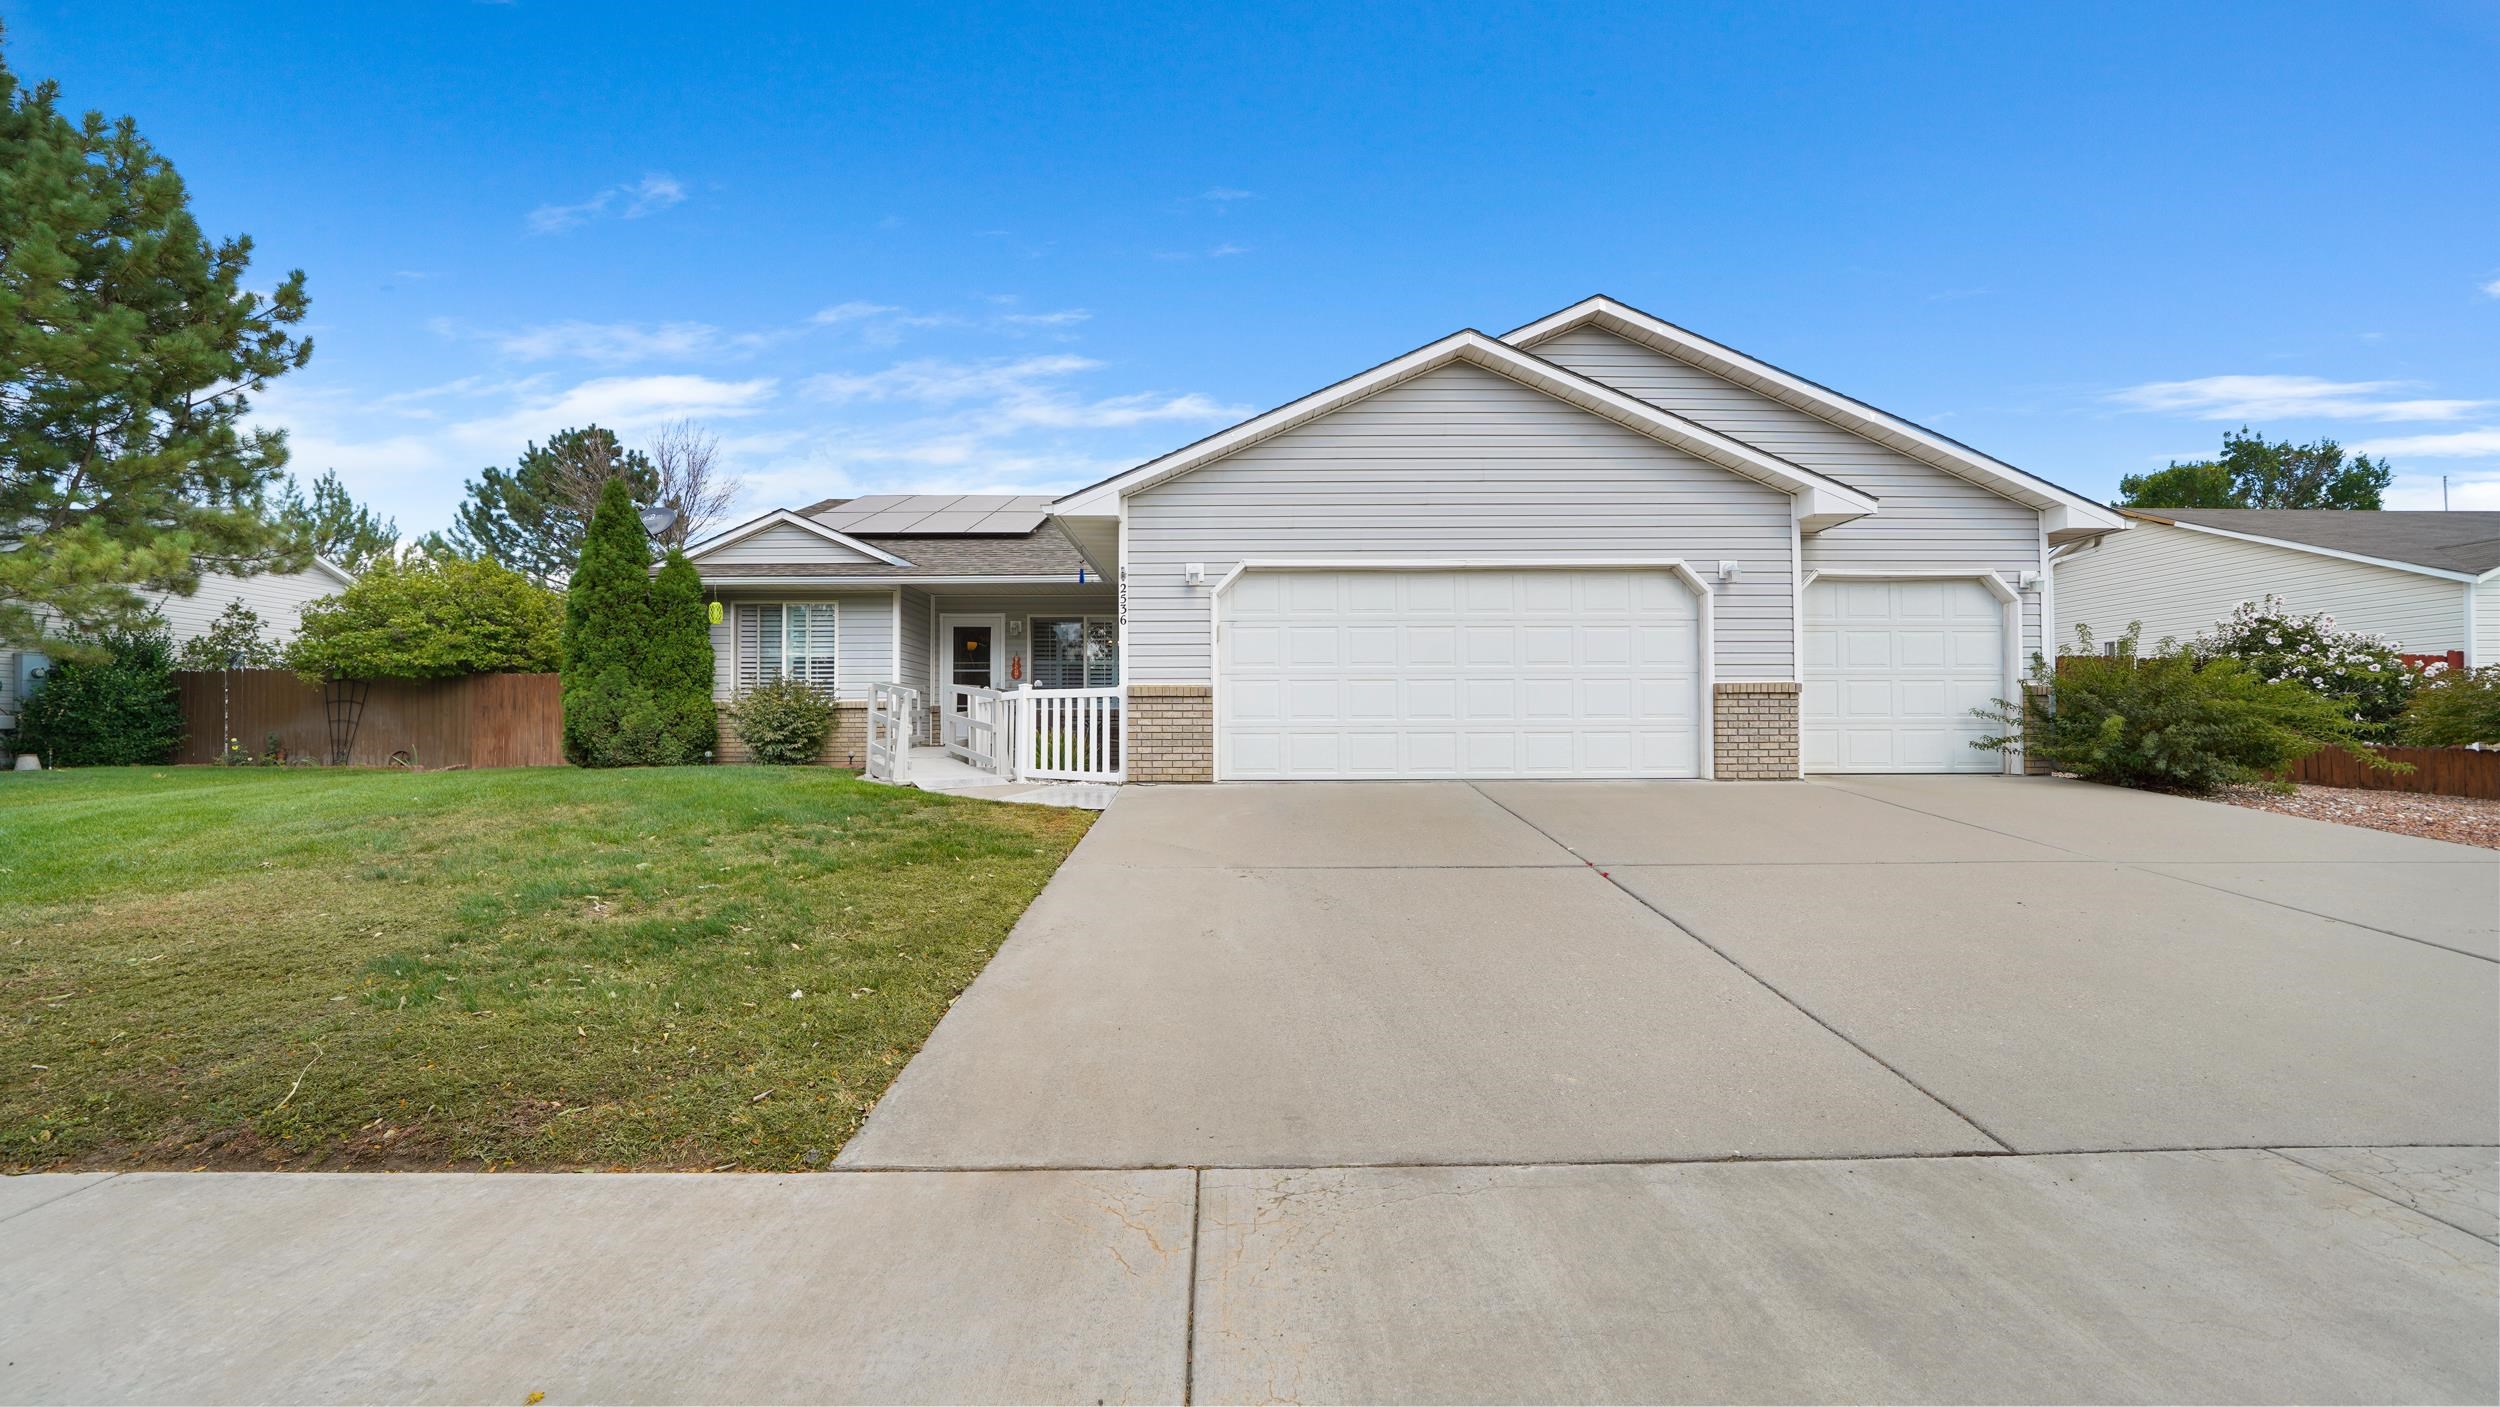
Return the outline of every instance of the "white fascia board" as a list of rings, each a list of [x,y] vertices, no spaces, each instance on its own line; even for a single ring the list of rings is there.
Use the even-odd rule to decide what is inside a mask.
[[[1120,499],[1201,467],[1415,377],[1459,362],[1476,366],[1616,422],[1696,458],[1793,495],[1818,494],[1825,514],[1861,517],[1877,511],[1877,499],[1857,489],[1763,451],[1469,328],[1054,502],[1049,511],[1057,516],[1112,516]]]
[[[909,566],[907,560],[784,508],[771,512],[727,530],[684,551],[689,560],[694,560],[774,526],[792,526],[890,565]]]
[[[1068,587],[1112,585],[1108,578],[1098,575],[1082,580],[1067,574],[1035,575],[879,576],[830,574],[813,576],[781,574],[758,576],[704,576],[704,587],[783,587],[877,592],[900,586],[916,588],[935,586],[1047,585]]]
[[[2110,508],[1892,415],[1602,295],[1590,298],[1508,333],[1503,341],[1525,348],[1587,324],[1661,352],[1833,424],[1838,427],[2035,508],[2065,510],[2070,520],[2051,531],[2114,530],[2125,525]]]
[[[353,585],[358,579],[355,573],[324,557],[315,556],[312,560],[311,567],[325,572],[343,585]]]
[[[2354,553],[2280,538],[2248,533],[2188,522],[2149,517],[2144,520],[2173,528],[2384,568],[2401,572],[2457,582],[2471,582],[2479,579],[2472,574]]]

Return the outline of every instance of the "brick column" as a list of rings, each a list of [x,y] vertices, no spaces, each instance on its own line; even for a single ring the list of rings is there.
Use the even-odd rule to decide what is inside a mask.
[[[1199,783],[1212,782],[1214,746],[1211,686],[1189,684],[1129,684],[1124,705],[1127,710],[1125,776],[1129,782]]]
[[[1723,682],[1714,686],[1713,729],[1716,779],[1724,780],[1787,780],[1799,778],[1799,685],[1793,681]]]

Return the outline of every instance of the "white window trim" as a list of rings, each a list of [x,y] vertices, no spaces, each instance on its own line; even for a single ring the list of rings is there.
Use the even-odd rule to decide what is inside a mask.
[[[1216,782],[1226,781],[1224,746],[1226,713],[1222,674],[1222,602],[1227,591],[1248,571],[1374,571],[1575,570],[1592,571],[1665,570],[1683,583],[1696,596],[1697,780],[1715,780],[1715,672],[1714,591],[1708,580],[1694,571],[1684,559],[1671,557],[1608,559],[1492,558],[1390,559],[1251,559],[1237,562],[1209,592],[1209,676],[1213,730],[1211,775]]]
[[[794,606],[809,608],[811,620],[818,610],[829,612],[833,625],[831,652],[833,680],[829,686],[819,685],[812,679],[801,680],[816,687],[829,698],[839,699],[842,680],[840,645],[843,613],[838,598],[738,601],[730,607],[730,634],[733,657],[732,680],[733,691],[742,687],[746,673],[743,660],[738,658],[742,648],[736,613],[741,610],[775,608],[781,611],[781,669],[774,678],[791,679],[787,608]],[[764,662],[760,655],[753,663],[755,684],[769,682],[763,672]],[[761,629],[759,620],[758,640],[760,647]]]
[[[1038,673],[1037,644],[1039,639],[1038,622],[1077,619],[1085,629],[1098,624],[1112,625],[1115,631],[1114,652],[1121,651],[1120,622],[1116,613],[1100,614],[1081,610],[1059,611],[1029,609],[1024,618],[1024,653],[1028,663],[1028,677],[1025,682],[1037,691],[1044,691],[1033,676]],[[1079,684],[1078,688],[1117,687],[1126,680],[1126,662],[1124,653],[1115,653],[1113,662],[1115,677],[1110,685]]]

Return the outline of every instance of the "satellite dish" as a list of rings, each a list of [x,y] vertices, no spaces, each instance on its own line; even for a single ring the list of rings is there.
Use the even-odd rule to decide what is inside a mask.
[[[676,510],[664,506],[644,509],[638,515],[648,534],[656,537],[668,531],[679,518]]]

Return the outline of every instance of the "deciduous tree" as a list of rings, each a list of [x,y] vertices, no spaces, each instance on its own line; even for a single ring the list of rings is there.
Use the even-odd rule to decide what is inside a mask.
[[[2171,462],[2164,470],[2121,478],[2121,504],[2139,507],[2377,510],[2393,475],[2387,461],[2357,454],[2348,461],[2340,444],[2327,438],[2304,444],[2267,440],[2244,427],[2225,435],[2222,454],[2214,461]]]

